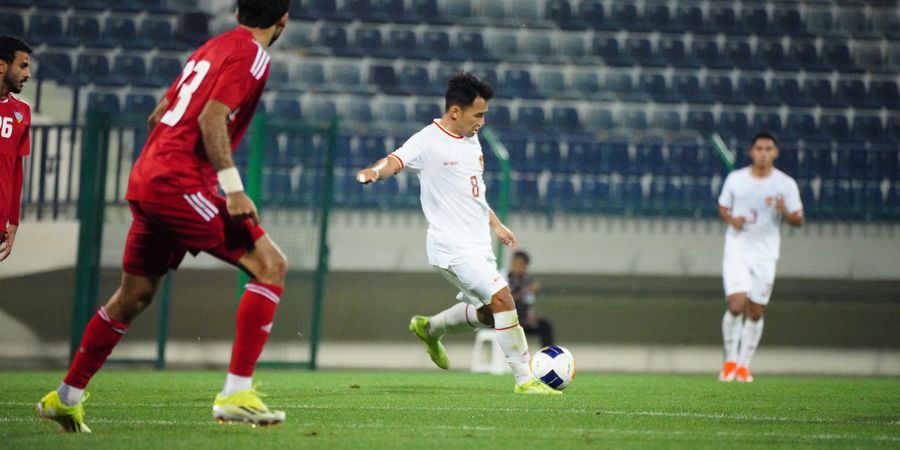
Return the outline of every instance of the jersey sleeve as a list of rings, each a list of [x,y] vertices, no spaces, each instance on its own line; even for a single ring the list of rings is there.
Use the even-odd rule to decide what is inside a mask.
[[[30,154],[30,120],[31,122],[30,111],[26,113],[27,115],[27,120],[26,124],[25,129],[20,139],[18,150],[18,154],[21,158]]]
[[[803,209],[803,207],[798,185],[794,179],[788,179],[786,191],[784,194],[785,208],[791,214],[795,213]]]
[[[417,171],[421,170],[424,166],[427,155],[426,148],[423,141],[417,133],[411,137],[397,150],[389,155],[400,161],[402,167]]]
[[[20,156],[16,158],[15,166],[13,172],[13,180],[11,194],[9,201],[10,211],[8,219],[9,224],[14,225],[18,225],[19,221],[21,202],[21,195],[24,178],[24,170],[23,172],[24,157]]]
[[[268,69],[269,55],[262,47],[258,47],[254,50],[242,49],[225,60],[220,68],[210,95],[209,99],[220,101],[226,105],[233,111],[259,92],[258,85],[264,81],[263,77]]]
[[[734,178],[733,173],[727,176],[723,184],[721,192],[718,199],[718,205],[730,209],[733,207],[733,202],[734,196],[733,190]]]

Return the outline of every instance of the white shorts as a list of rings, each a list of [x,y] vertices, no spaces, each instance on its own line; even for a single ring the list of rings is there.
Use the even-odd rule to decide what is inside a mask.
[[[745,293],[752,302],[762,305],[768,305],[771,296],[775,278],[777,260],[764,260],[751,262],[735,257],[726,257],[723,261],[723,276],[724,288],[726,297],[734,294]]]
[[[487,255],[471,254],[473,255],[462,258],[460,262],[452,264],[447,268],[433,266],[439,272],[452,284],[460,290],[457,300],[471,305],[476,308],[491,304],[491,297],[508,285],[497,269],[495,257],[491,254]]]

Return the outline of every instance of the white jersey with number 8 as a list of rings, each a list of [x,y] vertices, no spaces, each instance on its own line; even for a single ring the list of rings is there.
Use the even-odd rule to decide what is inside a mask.
[[[469,254],[491,254],[491,237],[489,223],[489,207],[485,198],[484,170],[482,149],[477,136],[469,137],[454,135],[443,128],[435,121],[412,136],[397,150],[389,155],[398,160],[404,168],[418,174],[421,187],[420,199],[423,211],[429,224],[426,245],[429,264],[445,268],[464,259]]]
[[[719,205],[729,209],[732,217],[744,217],[746,221],[741,232],[729,225],[726,234],[724,253],[725,258],[736,257],[754,261],[767,260],[775,260],[779,259],[780,243],[779,225],[782,217],[774,205],[779,196],[784,197],[785,209],[792,214],[803,209],[797,183],[788,175],[775,168],[767,178],[757,178],[752,176],[750,166],[731,172],[727,177],[718,200]]]

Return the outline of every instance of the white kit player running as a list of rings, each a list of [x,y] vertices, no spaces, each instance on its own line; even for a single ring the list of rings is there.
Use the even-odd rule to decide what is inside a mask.
[[[368,168],[358,171],[357,181],[366,184],[388,178],[405,168],[417,174],[420,180],[422,209],[429,223],[426,245],[429,263],[460,291],[457,304],[431,317],[413,316],[408,328],[426,344],[428,353],[435,364],[444,369],[449,368],[449,360],[440,339],[446,334],[493,327],[516,380],[514,392],[526,394],[561,394],[533,377],[529,367],[530,356],[524,332],[519,323],[513,298],[506,283],[498,272],[491,246],[491,230],[506,245],[516,244],[515,235],[496,217],[485,199],[483,155],[476,133],[483,126],[489,100],[493,97],[493,88],[470,73],[462,73],[450,79],[445,97],[445,113],[406,141],[402,147]]]
[[[758,133],[751,141],[750,153],[752,164],[729,174],[726,178],[718,201],[720,217],[729,225],[726,235],[723,256],[723,283],[728,306],[722,321],[725,361],[718,379],[725,381],[753,382],[749,368],[750,362],[762,336],[765,307],[769,302],[775,278],[776,266],[780,251],[780,237],[779,226],[782,218],[795,228],[803,225],[803,209],[797,184],[794,179],[772,166],[779,153],[776,137],[767,133]]]

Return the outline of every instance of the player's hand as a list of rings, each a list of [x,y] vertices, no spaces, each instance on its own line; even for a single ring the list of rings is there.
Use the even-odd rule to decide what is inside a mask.
[[[361,184],[368,184],[375,181],[379,180],[379,173],[373,169],[367,168],[359,171],[356,176],[356,181]]]
[[[11,253],[15,237],[17,226],[13,225],[10,225],[8,231],[4,232],[0,236],[0,262],[6,259]]]
[[[226,201],[228,213],[233,220],[241,220],[249,218],[253,223],[254,225],[258,225],[260,221],[258,215],[256,207],[252,200],[248,197],[244,191],[236,191],[226,195]]]
[[[515,246],[517,242],[515,234],[504,225],[499,223],[494,227],[494,231],[498,238],[504,245],[511,246]]]
[[[779,194],[775,196],[775,207],[777,211],[783,215],[786,215],[785,206],[785,201],[783,195]]]
[[[736,217],[732,217],[730,224],[738,231],[742,231],[743,227],[746,222],[746,218],[742,216],[738,216]]]

